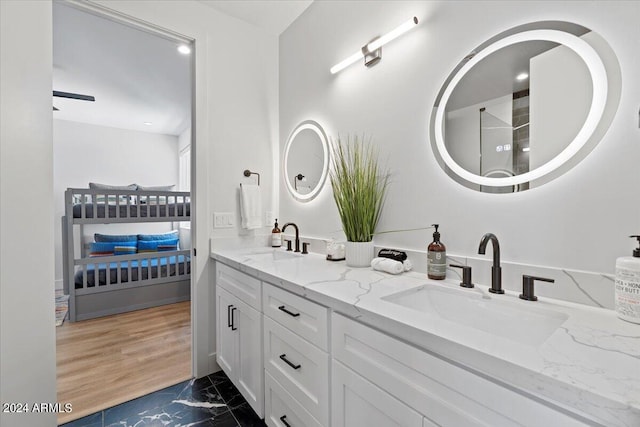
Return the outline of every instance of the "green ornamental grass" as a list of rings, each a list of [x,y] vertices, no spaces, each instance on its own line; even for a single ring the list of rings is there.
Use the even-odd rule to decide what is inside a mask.
[[[386,194],[390,172],[381,169],[378,160],[378,152],[372,147],[370,138],[366,143],[363,138],[347,136],[346,142],[338,136],[337,141],[332,141],[332,169],[330,173],[331,184],[335,201],[337,206],[347,240],[353,242],[368,242],[372,239],[379,221]]]

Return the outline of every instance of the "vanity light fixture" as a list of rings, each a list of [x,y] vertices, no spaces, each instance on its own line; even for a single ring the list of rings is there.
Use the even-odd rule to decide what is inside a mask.
[[[377,37],[364,46],[358,51],[339,63],[333,66],[330,71],[333,75],[362,58],[364,58],[364,62],[365,66],[372,66],[381,60],[381,50],[382,46],[398,37],[414,27],[418,24],[418,20],[415,16],[405,22],[390,32],[383,36]]]

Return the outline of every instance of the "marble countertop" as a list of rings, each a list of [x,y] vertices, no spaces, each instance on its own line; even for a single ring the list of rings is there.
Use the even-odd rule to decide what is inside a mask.
[[[548,400],[607,426],[640,426],[640,326],[620,320],[612,310],[541,298],[536,303],[518,299],[518,293],[508,291],[503,295],[489,294],[487,286],[477,285],[474,289],[466,290],[458,286],[459,280],[431,281],[422,273],[414,272],[392,275],[367,268],[350,268],[343,262],[329,262],[322,255],[310,254],[294,258],[277,259],[270,248],[214,249],[210,254],[212,258],[353,318],[427,350],[435,352],[472,370],[490,376],[495,380],[534,396]],[[532,343],[493,334],[490,329],[465,326],[431,310],[411,309],[385,299],[390,295],[426,285],[462,292],[480,293],[485,298],[496,298],[512,307],[544,312],[548,310],[562,316],[564,321],[542,343]]]

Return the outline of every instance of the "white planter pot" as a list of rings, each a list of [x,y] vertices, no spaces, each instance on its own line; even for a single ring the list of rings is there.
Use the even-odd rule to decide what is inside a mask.
[[[347,266],[354,267],[369,267],[374,256],[374,246],[373,242],[353,242],[347,241],[345,248],[345,257]]]

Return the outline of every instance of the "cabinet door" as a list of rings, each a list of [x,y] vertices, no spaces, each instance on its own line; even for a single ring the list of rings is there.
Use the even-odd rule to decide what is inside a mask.
[[[237,355],[237,368],[236,372],[237,378],[236,386],[256,413],[262,418],[264,414],[264,383],[262,337],[262,314],[243,302],[236,299],[238,310],[234,312],[233,323],[238,334]]]
[[[369,427],[373,426],[398,427],[423,427],[423,416],[418,413],[338,362],[334,360],[332,366],[332,387],[333,391],[332,414],[332,427]]]
[[[265,370],[265,423],[270,427],[322,427],[322,425],[281,385]]]
[[[216,336],[216,358],[218,363],[223,370],[232,381],[236,375],[236,335],[231,326],[231,319],[233,308],[237,310],[236,299],[222,288],[216,286],[216,298],[217,302],[216,307],[217,313]]]

